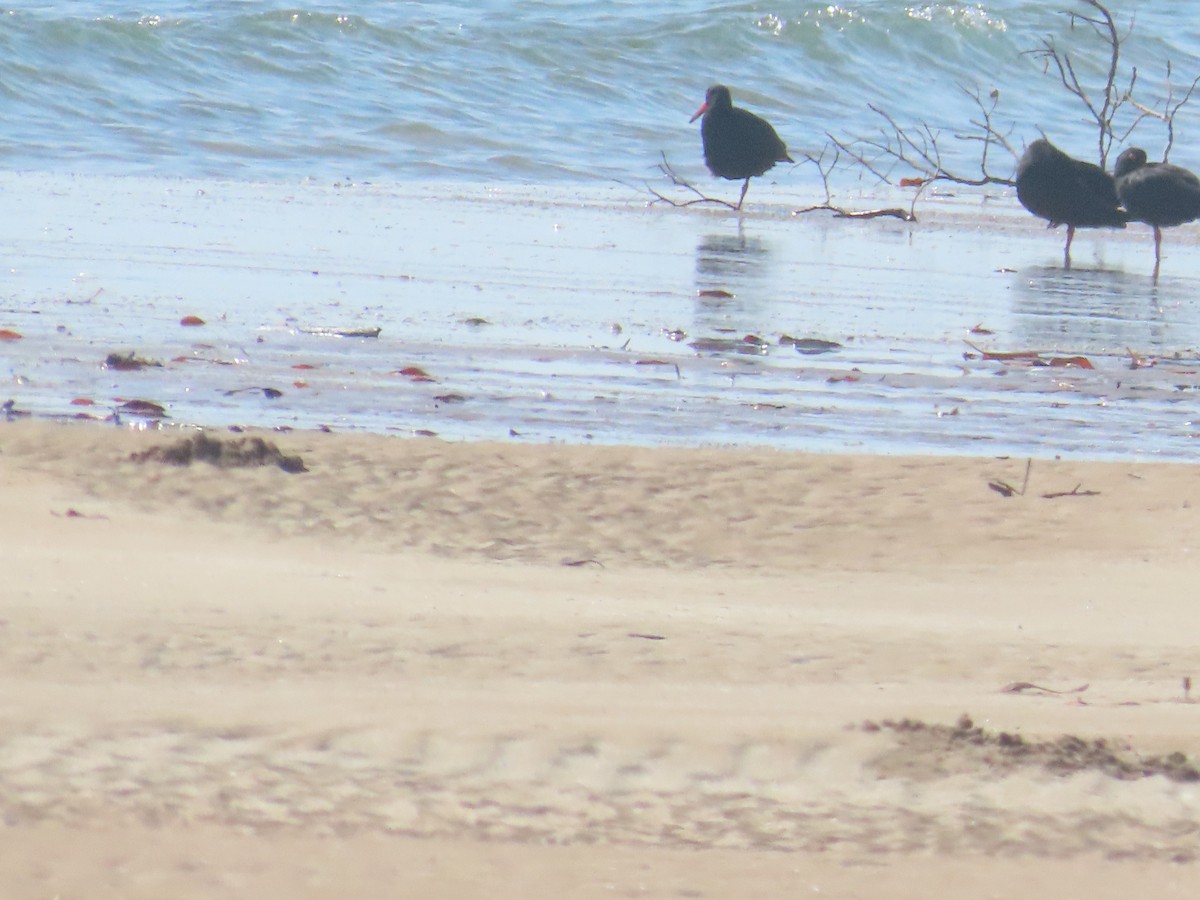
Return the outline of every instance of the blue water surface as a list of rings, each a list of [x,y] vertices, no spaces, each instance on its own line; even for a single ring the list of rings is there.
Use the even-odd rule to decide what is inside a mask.
[[[1108,66],[1106,48],[1089,27],[1063,13],[1087,5],[1063,0],[976,3],[806,2],[572,2],[568,0],[456,3],[404,2],[290,3],[230,0],[136,4],[94,1],[14,6],[0,12],[0,164],[11,170],[282,180],[335,178],[493,182],[632,181],[654,176],[662,152],[686,175],[705,178],[696,127],[687,123],[711,82],[727,82],[739,102],[771,119],[798,159],[820,153],[828,138],[878,137],[885,122],[872,104],[915,133],[924,122],[950,164],[969,173],[979,145],[953,139],[979,117],[973,96],[999,95],[996,122],[1017,151],[1041,129],[1077,156],[1096,157],[1096,131],[1080,102],[1066,94],[1032,51],[1048,38],[1070,53],[1094,100]],[[1200,70],[1196,2],[1113,4],[1125,38],[1119,78],[1124,85],[1136,66],[1138,98],[1150,108],[1180,97]],[[1178,115],[1172,161],[1200,166],[1194,143],[1197,104]],[[1156,157],[1168,135],[1162,123],[1147,119],[1135,136]],[[864,172],[849,165],[834,176],[838,186],[850,187]],[[803,165],[778,176],[816,182],[816,168]],[[1117,120],[1119,134],[1133,124],[1138,111],[1129,105]],[[1013,159],[1004,153],[994,164],[995,175],[1010,176]]]

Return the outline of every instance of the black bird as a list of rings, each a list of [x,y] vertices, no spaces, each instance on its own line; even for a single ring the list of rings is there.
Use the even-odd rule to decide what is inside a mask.
[[[740,210],[748,188],[750,178],[764,174],[778,162],[793,162],[784,143],[766,120],[747,111],[733,106],[729,89],[722,85],[714,85],[707,90],[705,101],[692,117],[690,122],[703,115],[701,130],[705,161],[712,174],[731,180],[745,179],[736,209]]]
[[[1019,161],[1016,172],[1017,196],[1022,205],[1034,215],[1048,220],[1050,228],[1063,224],[1067,225],[1067,239],[1064,254],[1064,267],[1070,269],[1070,250],[1076,227],[1109,227],[1124,228],[1128,217],[1119,207],[1118,195],[1114,179],[1102,167],[1072,158],[1042,137],[1030,144]]]
[[[1175,226],[1200,218],[1200,179],[1190,170],[1168,163],[1148,163],[1146,151],[1132,146],[1118,156],[1114,169],[1118,194],[1131,219],[1149,224],[1153,227],[1155,242],[1155,263],[1153,277],[1157,282],[1161,256],[1161,228]]]

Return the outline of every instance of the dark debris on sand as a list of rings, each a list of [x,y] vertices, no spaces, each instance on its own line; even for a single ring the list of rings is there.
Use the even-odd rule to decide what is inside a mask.
[[[954,726],[932,724],[910,719],[863,723],[863,730],[872,732],[889,731],[895,735],[900,746],[876,760],[876,765],[884,775],[925,779],[975,772],[985,769],[999,776],[1009,775],[1023,769],[1036,768],[1055,774],[1066,775],[1087,771],[1099,772],[1119,780],[1132,780],[1160,775],[1177,782],[1200,782],[1200,770],[1182,753],[1176,752],[1161,756],[1141,756],[1128,746],[1119,746],[1105,739],[1085,739],[1069,734],[1049,741],[1029,741],[1017,733],[989,732],[977,726],[964,714]]]
[[[276,445],[258,437],[245,437],[223,441],[201,432],[187,438],[183,438],[168,446],[155,447],[145,451],[132,454],[131,459],[136,462],[146,462],[151,461],[180,466],[190,465],[194,462],[206,462],[222,468],[232,468],[274,465],[289,473],[302,473],[308,471],[301,457],[284,455]]]

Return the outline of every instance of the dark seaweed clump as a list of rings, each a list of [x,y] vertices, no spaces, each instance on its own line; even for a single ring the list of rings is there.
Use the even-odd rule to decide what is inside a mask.
[[[190,437],[181,439],[170,445],[151,448],[145,451],[132,454],[131,459],[136,462],[158,462],[171,465],[184,466],[197,462],[205,462],[223,468],[239,468],[270,465],[274,465],[289,473],[302,473],[308,471],[301,457],[285,455],[275,444],[258,437],[246,437],[223,441],[200,432]]]

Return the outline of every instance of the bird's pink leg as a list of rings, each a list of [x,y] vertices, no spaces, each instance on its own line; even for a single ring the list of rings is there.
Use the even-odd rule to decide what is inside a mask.
[[[1158,281],[1161,257],[1161,229],[1158,225],[1154,226],[1155,250],[1155,264],[1153,272],[1153,280],[1155,284]]]
[[[736,209],[740,211],[745,196],[747,192],[750,181],[748,176],[745,181],[737,204]]]
[[[1070,251],[1075,231],[1075,226],[1071,225],[1068,225],[1067,232],[1067,239],[1064,254],[1064,268],[1069,270],[1071,267],[1071,262]]]

